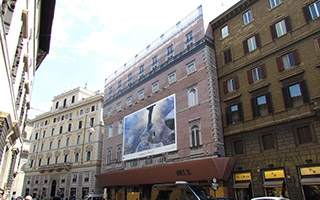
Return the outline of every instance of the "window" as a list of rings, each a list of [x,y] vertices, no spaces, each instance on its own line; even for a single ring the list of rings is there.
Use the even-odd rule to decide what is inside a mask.
[[[226,107],[226,118],[227,124],[234,124],[238,122],[243,121],[243,120],[242,103],[237,103],[239,104],[236,104]]]
[[[290,68],[294,66],[296,66],[300,64],[300,60],[299,55],[297,50],[293,50],[293,51],[287,54],[283,55],[279,57],[277,57],[276,62],[277,60],[278,71],[280,72]]]
[[[287,34],[286,33],[291,31],[292,30],[290,18],[289,16],[279,22],[270,26],[270,28],[272,39],[274,39],[282,36],[283,35]]]
[[[144,98],[144,89],[143,89],[138,92],[138,96],[139,100],[145,99]]]
[[[63,126],[60,126],[59,131],[60,135],[63,131]]]
[[[94,125],[94,117],[91,117],[90,120],[90,127],[93,127]]]
[[[92,140],[92,133],[89,133],[88,140],[88,142],[91,142]]]
[[[76,153],[75,156],[75,162],[78,162],[79,160],[79,153]]]
[[[132,104],[132,96],[131,96],[127,98],[127,106],[131,106]]]
[[[190,32],[186,34],[186,43],[188,44],[189,42],[189,44],[193,42],[193,34],[191,30]]]
[[[48,123],[47,119],[46,121],[45,119],[45,125],[44,123],[45,127]]]
[[[195,64],[194,62],[187,64],[187,72],[188,74],[192,73],[196,71]]]
[[[123,132],[123,123],[121,119],[119,122],[118,120],[118,134],[122,134]]]
[[[43,138],[45,138],[46,132],[47,131],[43,131],[42,139]]]
[[[56,118],[54,118],[53,121],[53,123],[56,123]]]
[[[267,94],[255,97],[251,99],[251,103],[252,107],[253,117],[262,116],[266,115],[273,112],[272,108],[271,97],[270,93],[267,93]]]
[[[83,109],[80,109],[80,115],[83,115]]]
[[[57,148],[61,148],[60,147],[61,140],[59,139],[57,144]]]
[[[64,163],[68,162],[68,155],[65,155],[64,158]]]
[[[303,11],[306,21],[307,22],[308,22],[317,18],[320,16],[320,1],[318,1],[308,6],[303,7]]]
[[[48,157],[47,160],[47,165],[50,165],[50,157]]]
[[[224,60],[225,64],[226,64],[232,61],[232,58],[231,49],[229,49],[223,52]]]
[[[44,142],[43,144],[42,142],[40,151],[42,152],[44,148]]]
[[[51,131],[51,136],[54,136],[54,130],[56,129],[52,128]]]
[[[64,119],[64,115],[61,116],[61,121],[65,120]]]
[[[121,153],[121,147],[118,147],[117,150],[117,162],[120,162],[121,160],[121,155],[122,151]]]
[[[59,156],[56,156],[55,159],[55,164],[57,164],[59,160]]]
[[[38,133],[35,133],[35,140],[39,139],[38,138]]]
[[[68,124],[68,131],[69,133],[72,129],[72,124],[70,124],[72,123]]]
[[[66,146],[69,146],[69,143],[70,139],[68,137],[66,140]]]
[[[80,143],[81,136],[79,134],[77,137],[77,144],[81,144]]]
[[[84,182],[89,182],[89,172],[85,172],[84,175]]]
[[[167,47],[167,60],[173,57],[173,45],[169,45],[171,46]]]
[[[72,178],[72,182],[77,182],[77,174],[73,173]]]
[[[122,80],[118,81],[118,85],[117,92],[120,92],[122,88],[122,81],[120,81]]]
[[[191,129],[191,147],[196,147],[200,146],[200,138],[199,127],[197,126],[193,126]]]
[[[127,86],[128,86],[132,84],[132,73],[129,73],[127,77]]]
[[[112,87],[110,87],[108,93],[108,98],[111,98],[112,96]]]
[[[86,157],[86,161],[90,161],[91,157],[91,151],[88,151]]]
[[[221,38],[223,39],[229,35],[228,25],[226,25],[222,28],[221,29]]]
[[[78,124],[78,129],[81,129],[82,127],[82,121],[79,121]]]
[[[57,100],[55,108],[58,109],[59,105],[59,102]]]
[[[111,113],[112,109],[110,107],[107,111],[107,117],[110,117],[111,115]]]
[[[66,108],[67,99],[64,99],[63,104],[63,108]]]
[[[253,20],[252,11],[251,10],[247,11],[247,12],[243,14],[243,24],[246,25],[252,21]]]
[[[33,148],[33,153],[34,153],[36,149],[36,145],[34,145]]]
[[[152,59],[152,68],[153,70],[156,66],[157,68],[158,62],[157,55],[156,57],[155,55]]]
[[[52,148],[53,141],[52,143],[52,140],[49,144],[49,150],[53,149]]]
[[[270,6],[270,8],[274,8],[275,7],[281,3],[281,0],[269,0]]]
[[[311,131],[309,124],[308,126],[305,126],[297,128],[296,133],[297,131],[298,142],[299,144],[303,144],[312,143],[313,141],[313,140],[312,136]]]
[[[152,92],[155,93],[159,91],[159,81],[155,81],[157,82],[152,83]]]
[[[275,147],[274,141],[274,137],[272,133],[268,134],[262,135],[262,138],[263,150],[267,150],[274,149]]]
[[[72,105],[75,101],[75,96],[73,94],[71,101]]]
[[[244,154],[244,149],[243,140],[237,140],[233,142],[234,149],[234,153],[235,155]]]
[[[169,84],[171,84],[175,82],[176,82],[176,72],[173,72],[168,75],[168,80]]]
[[[287,108],[295,107],[309,102],[309,99],[307,91],[307,87],[305,81],[299,81],[301,82],[292,85],[286,86],[288,87],[283,87],[282,90],[285,106]]]
[[[139,78],[142,78],[144,75],[144,65],[143,65],[139,67]]]
[[[255,50],[256,49],[261,47],[260,40],[260,36],[258,33],[248,39],[243,41],[243,43],[244,53],[246,54]]]
[[[266,76],[266,69],[265,64],[263,64],[251,70],[247,71],[248,76],[248,80],[249,84],[253,83],[265,78]]]
[[[33,167],[33,164],[34,160],[31,160],[30,163],[30,167]]]
[[[108,129],[108,136],[109,138],[112,137],[113,133],[113,128],[111,124]]]
[[[231,92],[238,89],[239,87],[239,81],[237,76],[235,77],[223,82],[224,92],[225,94],[229,92]]]
[[[42,159],[40,158],[38,161],[38,166],[41,166]]]
[[[91,112],[94,112],[95,110],[95,106],[91,106]]]
[[[121,102],[120,102],[116,104],[116,109],[119,113],[121,110]]]
[[[111,150],[108,150],[107,155],[107,164],[106,162],[107,165],[111,164]]]
[[[190,107],[194,106],[198,104],[198,99],[197,90],[196,86],[192,86],[194,87],[188,88],[188,106]]]

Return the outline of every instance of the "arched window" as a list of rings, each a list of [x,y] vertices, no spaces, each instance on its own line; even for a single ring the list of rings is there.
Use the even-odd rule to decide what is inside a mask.
[[[73,104],[75,101],[75,96],[73,94],[71,102]]]
[[[121,155],[122,151],[121,153],[121,147],[118,147],[117,152],[117,162],[120,162],[121,160]]]
[[[52,140],[49,144],[49,150],[53,149],[52,148]]]
[[[199,127],[197,126],[193,126],[191,130],[191,146],[194,147],[200,146],[200,142]]]
[[[87,154],[86,161],[90,161],[91,157],[91,151],[88,151]]]
[[[66,108],[67,99],[64,99],[63,106],[63,108]]]
[[[78,162],[79,160],[79,153],[76,153],[75,156],[75,162]]]
[[[64,158],[64,162],[67,162],[68,160],[68,155],[65,155]]]
[[[192,87],[194,88],[190,88],[188,92],[188,103],[189,107],[197,105],[198,101],[197,96],[197,92],[196,88]]]
[[[67,138],[66,142],[66,146],[69,146],[69,140],[71,139]]]
[[[89,133],[88,140],[88,142],[91,142],[92,140],[92,133]]]
[[[80,144],[80,135],[78,135],[77,138],[77,144]]]
[[[59,105],[59,102],[57,100],[55,108],[58,109]]]
[[[110,149],[107,153],[107,165],[111,164],[111,151]]]
[[[119,122],[118,120],[118,134],[121,134],[123,131],[123,123],[121,119]]]

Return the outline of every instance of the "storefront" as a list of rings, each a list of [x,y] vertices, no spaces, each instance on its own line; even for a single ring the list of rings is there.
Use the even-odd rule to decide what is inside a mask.
[[[279,169],[275,170],[265,170],[263,173],[264,177],[264,181],[263,185],[266,197],[267,196],[284,197],[288,197],[288,191],[285,179],[285,174],[284,169]]]
[[[250,200],[252,197],[252,189],[251,184],[252,186],[251,173],[249,172],[243,172],[241,173],[235,173],[234,176],[234,182],[233,187],[235,192],[235,196],[236,200]]]
[[[320,199],[320,166],[312,166],[308,167],[302,167],[299,169],[300,177],[300,182],[304,199],[306,200],[311,199]]]
[[[149,167],[126,170],[122,170],[96,175],[97,178],[101,185],[105,188],[106,196],[110,199],[124,199],[125,196],[128,199],[149,199],[151,193],[152,185],[159,183],[173,183],[177,181],[187,181],[191,183],[196,183],[202,185],[207,185],[208,191],[209,189],[212,178],[216,178],[219,183],[219,190],[215,193],[228,198],[227,189],[223,186],[223,182],[229,178],[235,160],[232,158],[206,158],[204,159],[181,162],[171,163]]]

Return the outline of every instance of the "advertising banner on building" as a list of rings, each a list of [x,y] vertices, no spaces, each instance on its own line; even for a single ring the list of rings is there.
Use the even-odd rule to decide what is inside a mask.
[[[136,112],[129,115],[124,118],[123,151],[123,160],[128,160],[162,153],[175,150],[177,149],[176,138],[176,109],[175,96],[174,94],[150,105]]]

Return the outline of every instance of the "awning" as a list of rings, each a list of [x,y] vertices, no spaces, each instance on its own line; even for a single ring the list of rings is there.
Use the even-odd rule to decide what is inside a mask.
[[[245,182],[241,183],[235,183],[233,186],[233,188],[237,189],[244,188],[249,188],[250,182]]]
[[[302,178],[301,180],[301,184],[304,185],[319,185],[320,183],[320,178]]]
[[[235,160],[234,158],[226,157],[220,157],[216,158],[208,158],[196,160],[187,161],[183,162],[169,163],[155,166],[140,168],[133,169],[129,170],[122,170],[95,175],[103,187],[112,186],[119,186],[138,185],[145,184],[166,183],[178,181],[190,181],[188,182],[197,181],[210,180],[215,177],[218,180],[227,180],[231,173]]]
[[[268,188],[284,187],[283,186],[283,182],[285,181],[282,180],[280,181],[268,181],[264,182],[263,187]]]

